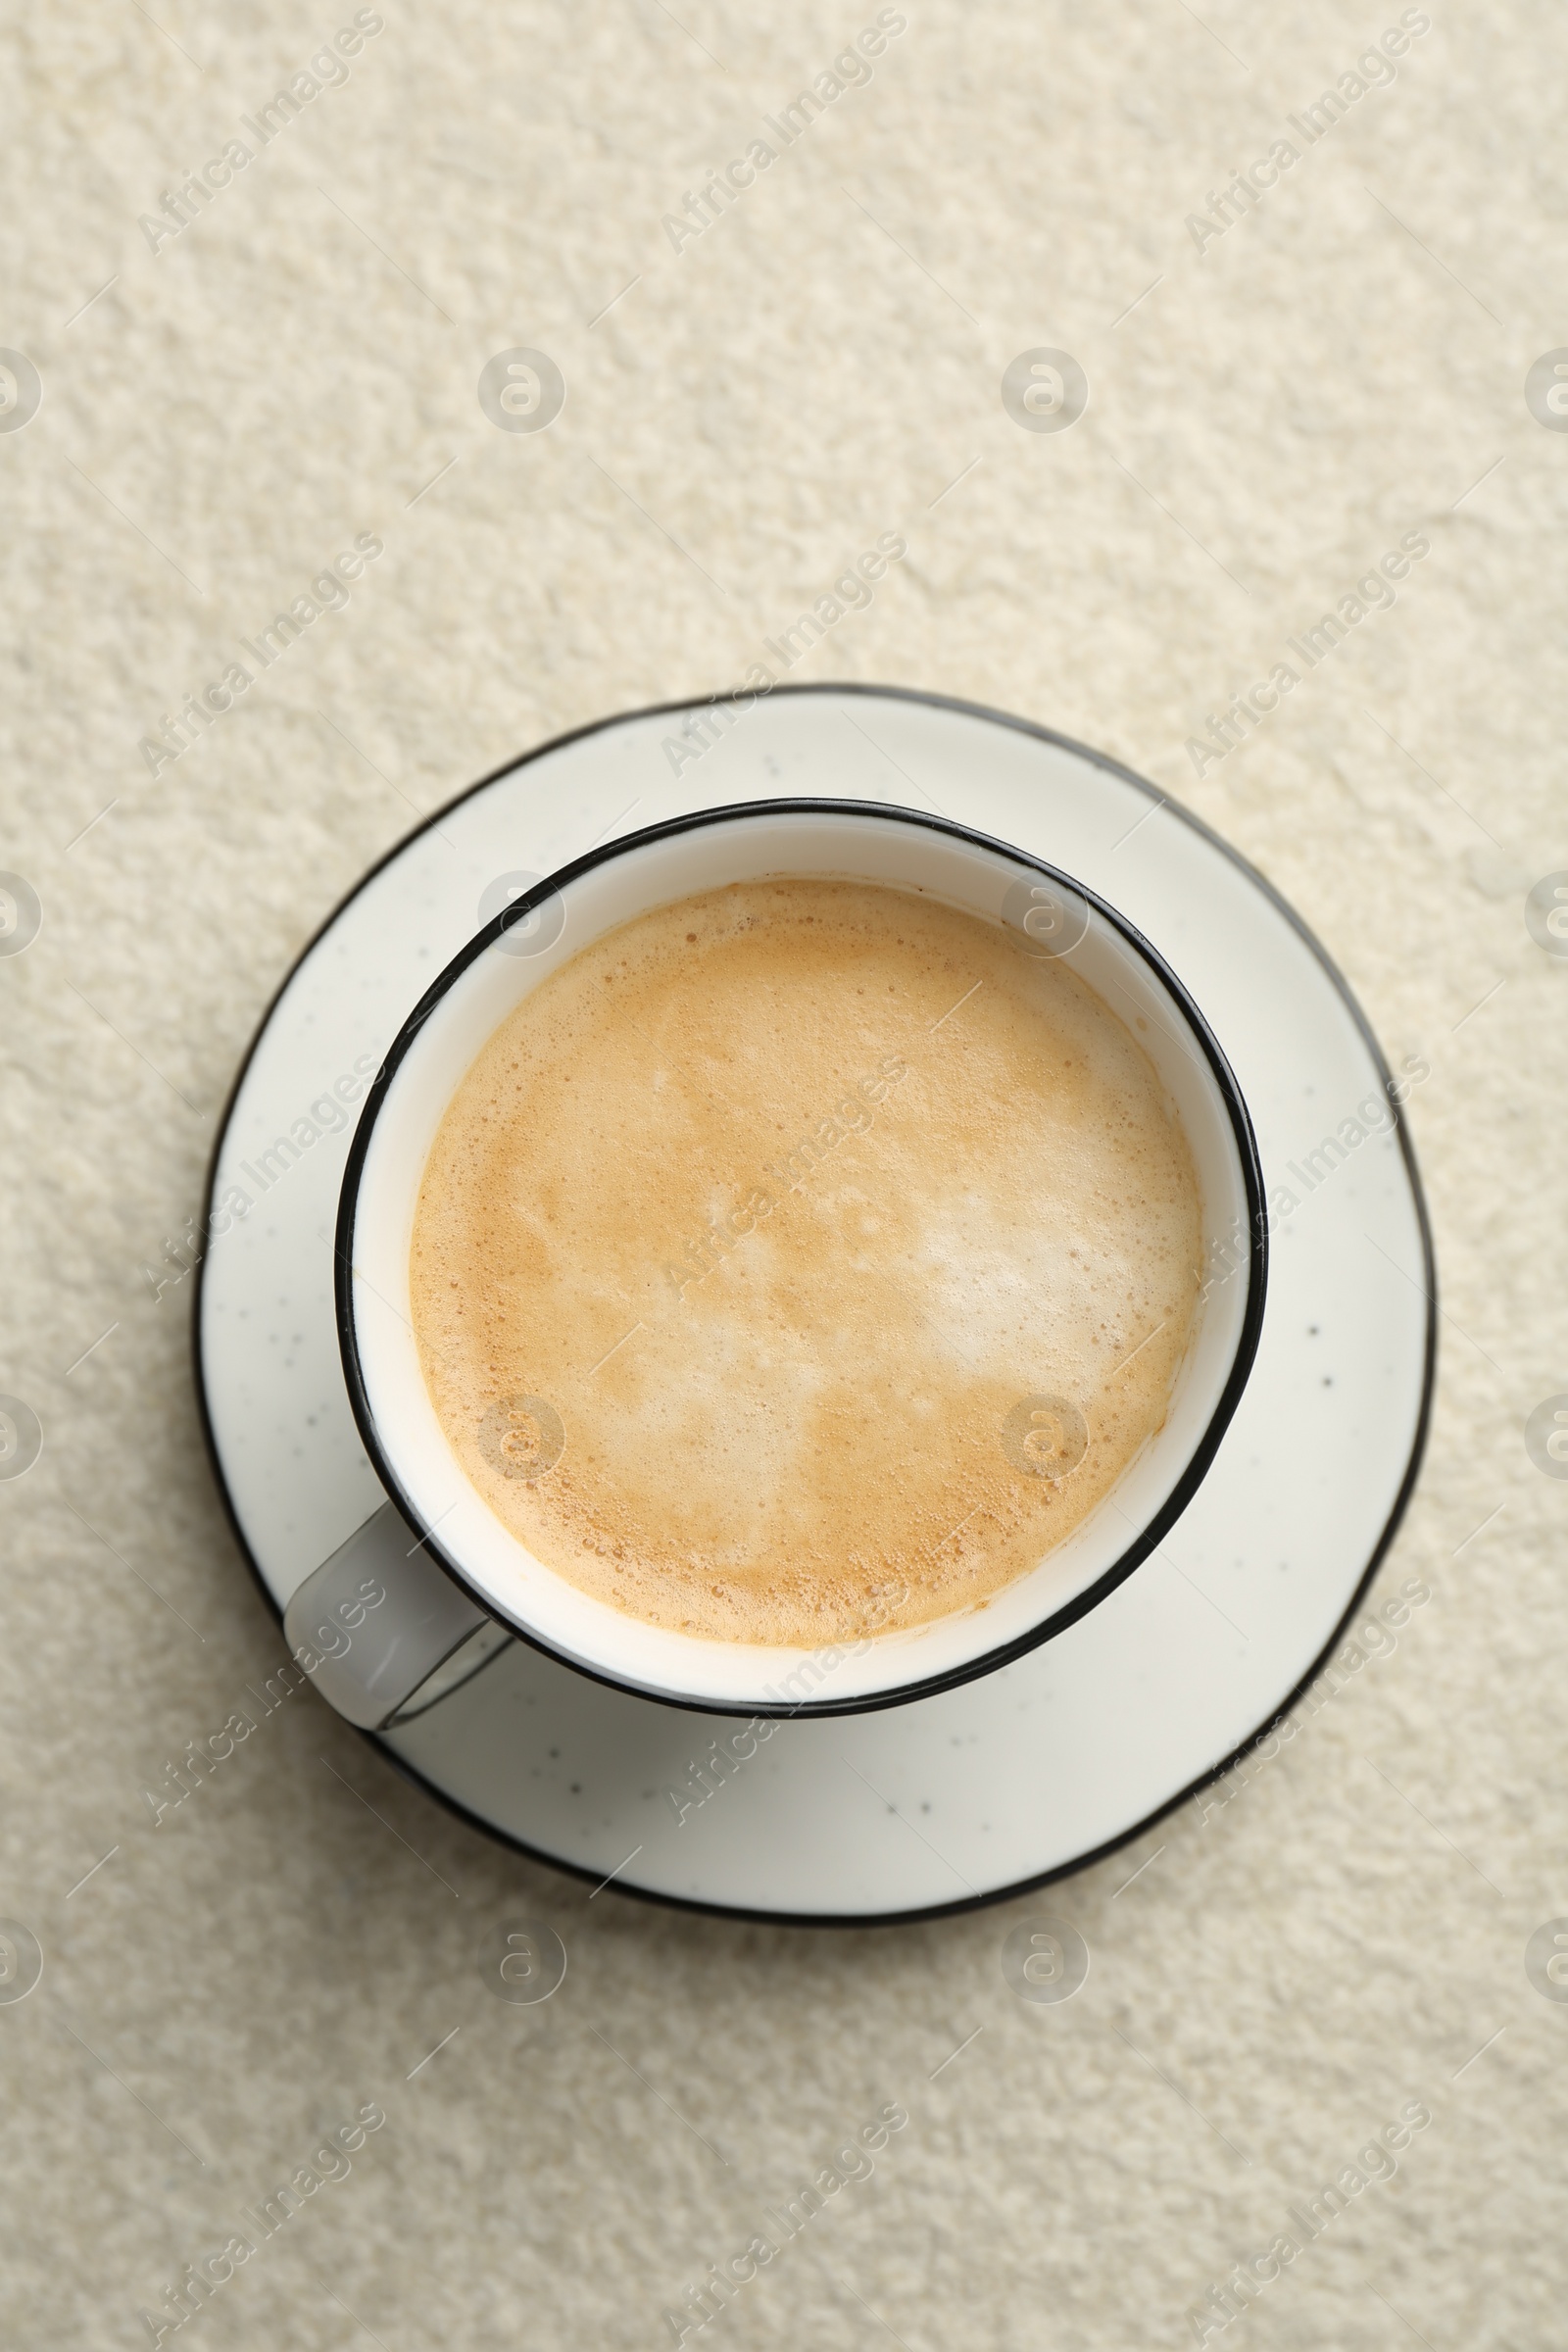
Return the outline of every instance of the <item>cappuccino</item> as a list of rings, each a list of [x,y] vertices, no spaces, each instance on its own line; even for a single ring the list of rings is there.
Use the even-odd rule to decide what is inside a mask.
[[[651,1625],[719,1641],[820,1647],[972,1610],[1035,1566],[1095,1509],[1161,1426],[1198,1318],[1202,1208],[1187,1140],[1136,1031],[1062,961],[1021,953],[1015,933],[919,895],[858,881],[779,879],[732,885],[649,911],[577,953],[515,1008],[462,1079],[431,1148],[415,1211],[410,1286],[420,1363],[438,1421],[472,1486],[530,1553],[582,1590]]]

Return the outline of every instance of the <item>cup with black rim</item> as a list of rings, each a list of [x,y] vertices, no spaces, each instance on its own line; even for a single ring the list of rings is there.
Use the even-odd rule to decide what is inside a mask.
[[[1246,1387],[1260,1334],[1267,1276],[1267,1238],[1258,1152],[1245,1102],[1216,1038],[1174,971],[1123,914],[1051,864],[943,818],[886,805],[781,799],[703,810],[609,842],[523,892],[471,938],[407,1017],[367,1096],[343,1178],[336,1237],[336,1309],[348,1396],[386,1502],[297,1589],[284,1613],[288,1642],[337,1711],[364,1729],[387,1729],[444,1698],[516,1638],[595,1680],[671,1706],[757,1717],[863,1712],[919,1698],[987,1673],[1061,1632],[1111,1593],[1166,1536],[1207,1473]],[[1163,1423],[1081,1525],[980,1608],[813,1651],[710,1640],[657,1627],[592,1596],[528,1551],[468,1481],[444,1434],[421,1373],[410,1305],[410,1250],[416,1200],[432,1141],[465,1072],[515,1006],[582,947],[648,910],[723,885],[784,876],[857,880],[929,896],[1005,928],[1022,955],[1059,957],[1137,1028],[1186,1136],[1199,1181],[1209,1276]],[[503,1399],[509,1424],[496,1441],[532,1446],[532,1475],[569,1439],[547,1398]],[[997,1434],[1027,1469],[1032,1446],[1072,1446],[1071,1401],[1029,1399],[1031,1427]]]

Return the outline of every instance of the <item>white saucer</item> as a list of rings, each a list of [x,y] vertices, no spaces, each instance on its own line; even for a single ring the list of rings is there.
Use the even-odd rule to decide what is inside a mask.
[[[687,706],[621,718],[547,748],[474,788],[391,855],[329,920],[279,992],[242,1070],[215,1151],[211,1207],[237,1184],[256,1204],[210,1246],[196,1305],[198,1371],[215,1463],[240,1541],[275,1609],[380,1498],[349,1408],[334,1327],[330,1243],[350,1126],[329,1133],[334,1082],[372,1069],[423,989],[505,898],[498,877],[546,874],[604,839],[698,808],[799,793],[928,807],[1051,860],[1122,909],[1167,957],[1210,1021],[1248,1098],[1276,1212],[1264,1333],[1250,1385],[1209,1475],[1163,1546],[1091,1614],[1014,1665],[952,1692],[862,1717],[784,1723],[701,1804],[695,1767],[736,1725],[613,1691],[514,1642],[464,1688],[380,1742],[410,1774],[484,1828],[564,1868],[668,1901],[806,1923],[880,1922],[963,1908],[1036,1886],[1130,1837],[1219,1768],[1285,1706],[1334,1641],[1403,1511],[1425,1437],[1434,1358],[1434,1284],[1428,1226],[1403,1126],[1306,1160],[1386,1087],[1388,1069],[1344,982],[1296,917],[1236,855],[1133,775],[1074,744],[976,708],[883,689],[775,689],[697,756]],[[262,1155],[282,1136],[299,1155],[261,1192]]]

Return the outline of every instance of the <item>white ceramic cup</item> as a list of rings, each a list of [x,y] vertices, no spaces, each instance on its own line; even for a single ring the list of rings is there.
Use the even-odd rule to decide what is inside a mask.
[[[1004,845],[916,811],[847,802],[779,801],[699,812],[612,842],[516,898],[456,957],[408,1018],[367,1097],[344,1177],[337,1239],[338,1317],[345,1371],[359,1428],[390,1500],[297,1591],[285,1613],[285,1632],[334,1706],[364,1728],[381,1727],[442,1698],[515,1635],[600,1681],[675,1705],[754,1716],[860,1711],[912,1699],[982,1674],[1059,1632],[1115,1589],[1167,1534],[1210,1465],[1249,1376],[1262,1321],[1267,1249],[1258,1154],[1245,1103],[1217,1043],[1173,972],[1123,917],[1063,875]],[[923,894],[1010,929],[1022,954],[1061,957],[1138,1031],[1184,1129],[1200,1183],[1209,1275],[1165,1420],[1094,1511],[1036,1565],[974,1610],[817,1651],[703,1639],[659,1628],[593,1597],[532,1555],[469,1483],[442,1430],[420,1371],[410,1300],[410,1251],[416,1196],[434,1137],[464,1074],[514,1008],[583,946],[647,910],[728,883],[779,876],[858,879]],[[545,1446],[569,1439],[546,1406],[537,1419]]]

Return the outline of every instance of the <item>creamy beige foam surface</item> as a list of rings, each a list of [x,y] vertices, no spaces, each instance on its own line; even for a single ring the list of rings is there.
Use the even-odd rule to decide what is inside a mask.
[[[744,1642],[815,1645],[974,1607],[1033,1566],[1093,1509],[1162,1422],[1198,1311],[1201,1207],[1187,1143],[1135,1032],[1064,965],[1025,955],[1001,928],[919,897],[861,883],[782,880],[731,886],[641,916],[562,966],[494,1035],[461,1084],[432,1147],[416,1206],[411,1267],[415,1329],[434,1408],[471,1482],[531,1553],[589,1592],[657,1626]]]

